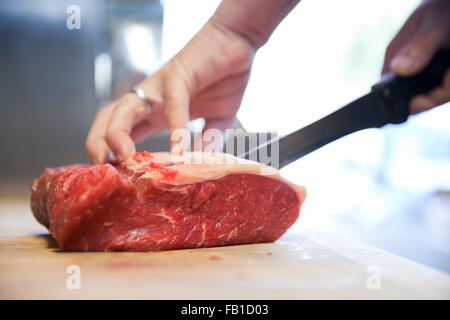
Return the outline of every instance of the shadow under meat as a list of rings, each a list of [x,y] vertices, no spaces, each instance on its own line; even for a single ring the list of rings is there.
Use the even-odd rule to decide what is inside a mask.
[[[46,247],[50,249],[55,249],[55,251],[61,251],[55,239],[49,234],[40,234],[36,235],[37,238],[45,240],[46,244]]]

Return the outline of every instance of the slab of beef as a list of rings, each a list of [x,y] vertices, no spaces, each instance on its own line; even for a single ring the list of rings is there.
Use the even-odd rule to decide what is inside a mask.
[[[95,165],[75,165],[46,170],[31,186],[31,207],[36,219],[48,229],[63,250],[80,251],[140,251],[206,247],[276,241],[296,220],[302,203],[305,197],[305,189],[286,181],[273,169],[264,165],[222,154],[191,153],[176,159],[168,154],[140,152],[117,166],[109,164]]]

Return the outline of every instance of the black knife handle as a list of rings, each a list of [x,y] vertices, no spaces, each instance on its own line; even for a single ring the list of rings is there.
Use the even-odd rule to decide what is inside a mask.
[[[383,80],[372,87],[372,92],[376,93],[381,102],[381,106],[385,109],[386,115],[390,123],[396,124],[401,123],[406,121],[409,115],[409,103],[412,97],[424,93],[428,92],[442,83],[443,77],[447,69],[450,68],[450,50],[440,50],[434,57],[425,69],[415,75],[408,77],[403,77],[397,76],[392,73],[388,74]]]

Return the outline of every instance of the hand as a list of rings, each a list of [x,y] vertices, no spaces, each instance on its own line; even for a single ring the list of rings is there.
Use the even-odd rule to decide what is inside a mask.
[[[86,148],[92,163],[102,163],[108,161],[108,155],[111,150],[118,162],[135,153],[135,143],[155,132],[168,127],[171,135],[178,129],[186,127],[188,119],[205,118],[205,130],[211,128],[224,130],[233,123],[247,83],[255,49],[253,45],[245,38],[232,31],[211,17],[208,22],[181,51],[155,74],[137,85],[144,90],[151,101],[153,111],[148,115],[144,103],[131,93],[127,94],[100,110],[97,114],[86,141]],[[179,153],[182,146],[179,141],[171,140],[171,152]]]
[[[415,10],[389,45],[386,52],[383,73],[391,69],[400,76],[410,76],[422,70],[430,62],[434,55],[439,49],[450,48],[450,1],[446,0],[426,0]],[[450,68],[445,74],[442,85],[434,89],[427,94],[418,95],[411,100],[410,105],[410,110],[411,114],[427,110],[433,107],[444,103],[450,100]]]
[[[144,105],[137,97],[129,93],[98,112],[87,138],[86,147],[89,156],[94,163],[102,163],[108,161],[108,155],[111,150],[118,162],[135,153],[135,143],[155,132],[168,127],[171,140],[171,153],[178,153],[185,149],[185,144],[177,139],[176,130],[185,128],[188,120],[203,117],[205,121],[204,131],[212,127],[223,131],[233,123],[246,87],[255,51],[267,41],[276,27],[300,0],[223,0],[214,15],[184,48],[158,72],[138,85],[150,99],[155,110],[148,114]],[[212,141],[217,148],[220,141]]]

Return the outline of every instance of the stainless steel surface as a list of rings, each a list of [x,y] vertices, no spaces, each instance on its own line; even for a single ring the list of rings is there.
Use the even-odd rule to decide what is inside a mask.
[[[81,29],[70,30],[66,27],[67,7],[74,3],[68,0],[2,0],[0,5],[0,96],[0,190],[12,192],[10,185],[21,185],[21,192],[25,191],[25,187],[48,166],[58,166],[66,164],[88,161],[84,148],[84,141],[91,123],[99,106],[104,102],[105,96],[98,96],[96,81],[97,76],[96,59],[101,52],[109,55],[112,65],[110,91],[119,95],[131,89],[137,80],[129,75],[134,71],[118,56],[124,52],[124,44],[118,45],[115,41],[114,35],[125,26],[147,23],[154,27],[154,34],[155,47],[161,42],[162,8],[160,0],[139,1],[83,0],[75,1],[81,12]],[[152,150],[167,150],[167,136],[159,135],[138,148]],[[107,73],[99,76],[107,77]],[[159,52],[159,46],[154,51]],[[123,82],[118,81],[119,76]]]

